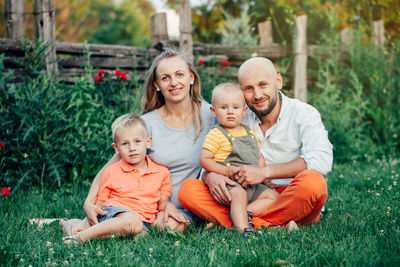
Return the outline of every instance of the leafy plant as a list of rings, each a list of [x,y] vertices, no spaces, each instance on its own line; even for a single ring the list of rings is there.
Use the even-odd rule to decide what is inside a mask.
[[[40,185],[42,189],[52,187],[60,187],[67,183],[75,187],[84,180],[92,179],[99,169],[108,159],[112,154],[110,125],[115,118],[123,113],[139,111],[138,100],[140,94],[137,89],[139,85],[137,79],[106,84],[95,83],[92,74],[91,68],[86,68],[87,74],[76,80],[75,84],[65,84],[54,79],[46,78],[41,59],[45,49],[34,46],[35,53],[28,53],[27,66],[32,72],[33,76],[24,76],[19,83],[12,83],[10,73],[0,72],[1,87],[0,94],[1,107],[0,112],[1,117],[0,126],[3,129],[0,134],[0,141],[5,145],[0,151],[1,155],[0,168],[0,184],[12,186],[13,190],[32,185]],[[2,62],[3,55],[0,59],[0,66],[4,66]]]

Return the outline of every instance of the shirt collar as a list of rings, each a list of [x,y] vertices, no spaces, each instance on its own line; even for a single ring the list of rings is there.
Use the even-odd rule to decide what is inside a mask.
[[[147,172],[144,174],[148,174],[157,172],[160,170],[160,166],[155,163],[147,156],[145,156],[145,160],[147,161],[147,166],[148,164]],[[119,163],[120,168],[125,172],[126,172],[128,173],[138,169],[122,160],[120,160]]]

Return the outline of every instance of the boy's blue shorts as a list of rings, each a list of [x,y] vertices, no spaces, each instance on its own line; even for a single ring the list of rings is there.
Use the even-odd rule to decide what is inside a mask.
[[[97,217],[99,223],[106,220],[110,219],[116,216],[117,214],[125,212],[134,212],[128,209],[120,207],[112,206],[105,206],[101,208],[103,211],[107,211],[107,213],[106,215],[102,215],[98,214]],[[147,222],[142,221],[143,223],[143,230],[148,231],[150,230],[150,224]]]

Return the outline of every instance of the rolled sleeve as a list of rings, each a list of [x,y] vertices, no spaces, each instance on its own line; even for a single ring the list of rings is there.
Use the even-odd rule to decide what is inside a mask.
[[[325,175],[330,172],[332,168],[333,156],[332,144],[330,142],[328,138],[328,132],[326,131],[321,119],[320,115],[316,109],[312,108],[309,116],[308,116],[302,121],[300,129],[301,140],[302,144],[300,157],[304,159],[307,165],[307,168],[316,170],[322,174]]]

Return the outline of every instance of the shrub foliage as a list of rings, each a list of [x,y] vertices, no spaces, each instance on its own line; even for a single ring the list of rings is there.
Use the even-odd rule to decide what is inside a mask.
[[[97,172],[113,153],[111,146],[111,123],[118,116],[125,113],[138,111],[138,90],[132,88],[137,87],[138,82],[134,79],[130,82],[114,79],[107,82],[94,82],[93,71],[90,67],[86,68],[86,75],[77,80],[74,84],[66,84],[47,78],[39,60],[29,60],[32,75],[28,77],[22,77],[20,82],[11,82],[12,73],[0,71],[0,102],[1,126],[0,140],[5,145],[0,151],[1,160],[0,164],[1,176],[0,183],[13,186],[15,191],[19,186],[41,185],[42,187],[53,186],[59,187],[64,184],[77,185],[80,180],[94,177]],[[45,51],[39,45],[31,55],[36,58],[41,58]],[[0,68],[3,69],[3,56],[0,60]]]

